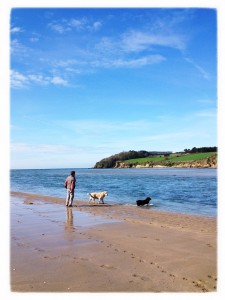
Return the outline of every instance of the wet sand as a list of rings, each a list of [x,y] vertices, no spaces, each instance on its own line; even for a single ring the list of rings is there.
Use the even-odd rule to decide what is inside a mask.
[[[217,229],[216,218],[212,218],[163,212],[155,210],[132,206],[110,205],[89,205],[87,201],[75,200],[72,208],[65,207],[65,199],[59,198],[11,192],[11,261],[10,268],[12,292],[195,292],[199,293],[208,292],[215,292],[217,288]]]

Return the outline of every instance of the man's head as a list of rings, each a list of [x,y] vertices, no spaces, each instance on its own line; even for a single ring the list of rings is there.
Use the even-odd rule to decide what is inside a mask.
[[[75,171],[71,171],[70,173],[72,177],[73,176],[74,178],[75,174]]]

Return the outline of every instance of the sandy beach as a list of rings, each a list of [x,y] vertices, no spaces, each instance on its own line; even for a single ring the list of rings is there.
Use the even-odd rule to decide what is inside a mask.
[[[87,200],[75,200],[72,208],[65,207],[65,199],[22,193],[11,192],[11,259],[10,268],[12,292],[195,292],[199,293],[208,292],[215,292],[217,288],[217,223],[216,218],[171,213],[159,211],[155,209],[132,206],[112,205],[89,205]]]

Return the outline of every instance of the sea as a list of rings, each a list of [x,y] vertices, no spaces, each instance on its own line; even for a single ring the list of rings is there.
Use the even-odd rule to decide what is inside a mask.
[[[75,199],[88,201],[90,196],[86,195],[90,192],[107,191],[109,195],[104,199],[107,204],[136,206],[136,200],[151,197],[151,206],[137,207],[137,209],[154,209],[163,211],[213,217],[217,216],[217,169],[172,168],[114,169],[75,168],[76,176],[76,182]],[[66,191],[63,184],[71,169],[34,169],[18,170],[14,169],[10,171],[10,190],[14,192],[22,192],[57,197],[66,197]]]

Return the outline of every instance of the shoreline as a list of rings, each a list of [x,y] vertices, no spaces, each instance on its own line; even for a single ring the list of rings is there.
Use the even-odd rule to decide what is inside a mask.
[[[218,217],[215,215],[197,214],[185,212],[170,211],[159,209],[154,205],[150,204],[150,206],[137,207],[134,203],[129,204],[125,203],[126,204],[114,203],[106,203],[107,199],[105,199],[105,204],[101,205],[98,204],[97,200],[95,206],[100,206],[105,207],[109,206],[116,209],[117,207],[124,208],[128,207],[134,210],[136,209],[149,211],[152,210],[156,212],[166,213],[174,215],[181,215],[183,216],[188,215],[186,216],[200,217],[214,219]],[[14,191],[11,191],[10,194],[12,196],[16,196],[28,198],[39,198],[48,201],[56,203],[64,204],[65,200],[65,196],[64,198],[60,197],[43,195],[42,194],[30,193]],[[76,195],[75,194],[74,205],[82,207],[82,206],[88,208],[88,207],[92,207],[95,205],[89,203],[88,199],[83,200],[85,199],[80,200],[76,199]]]
[[[12,237],[11,252],[11,285],[12,291],[26,291],[103,292],[163,292],[209,292],[216,291],[217,271],[217,218],[164,212],[150,209],[138,209],[132,206],[110,205],[89,205],[87,201],[75,200],[73,208],[65,208],[65,199],[17,192],[12,192],[11,212],[13,216],[11,232]],[[43,271],[48,267],[48,272]]]

